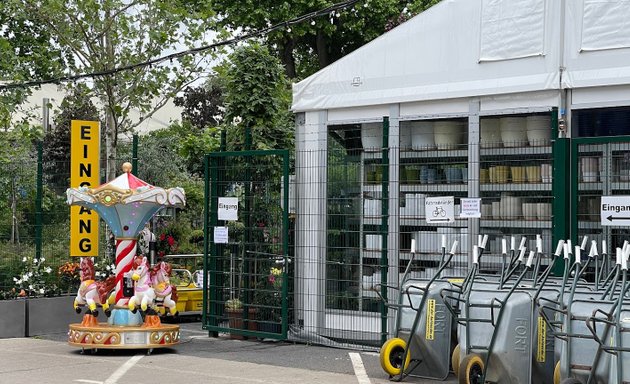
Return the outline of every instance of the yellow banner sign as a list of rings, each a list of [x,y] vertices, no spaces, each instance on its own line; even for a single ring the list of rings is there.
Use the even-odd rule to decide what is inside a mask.
[[[70,187],[75,188],[82,186],[94,188],[100,185],[99,177],[100,173],[99,165],[100,155],[100,122],[73,120],[71,124],[71,151],[70,174]],[[96,212],[81,206],[71,206],[70,245],[70,256],[79,257],[98,256],[99,217]]]

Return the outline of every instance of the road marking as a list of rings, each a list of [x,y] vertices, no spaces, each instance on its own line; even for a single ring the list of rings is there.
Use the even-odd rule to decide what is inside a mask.
[[[92,384],[103,384],[103,382],[101,381],[90,380],[84,379],[77,379],[73,381],[78,382]]]
[[[367,374],[365,369],[361,358],[359,353],[353,352],[349,352],[349,356],[352,362],[353,368],[359,384],[370,384],[370,380]]]
[[[145,356],[143,354],[139,354],[132,357],[120,367],[109,377],[105,380],[104,384],[116,384],[121,377],[136,364],[136,363]]]

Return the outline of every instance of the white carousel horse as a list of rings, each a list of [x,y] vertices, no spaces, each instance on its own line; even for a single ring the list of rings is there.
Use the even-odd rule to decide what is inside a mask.
[[[135,281],[134,294],[128,301],[128,307],[134,314],[137,310],[137,306],[139,305],[142,311],[147,311],[148,308],[153,305],[155,298],[155,294],[154,289],[150,286],[151,281],[149,271],[150,268],[146,257],[142,256],[136,256],[133,262],[134,269],[132,275],[132,279]]]
[[[96,310],[97,305],[101,305],[108,317],[110,313],[109,306],[114,298],[115,276],[111,276],[104,281],[96,281],[93,260],[89,257],[81,258],[80,265],[80,270],[81,282],[74,303],[74,308],[77,313],[81,313],[81,307],[87,304],[89,310],[95,317],[98,313]]]
[[[164,307],[168,308],[171,315],[176,315],[177,313],[176,305],[177,295],[177,291],[175,286],[170,284],[170,277],[172,270],[171,264],[161,261],[154,266],[151,271],[151,281],[156,297],[156,301],[162,301]]]

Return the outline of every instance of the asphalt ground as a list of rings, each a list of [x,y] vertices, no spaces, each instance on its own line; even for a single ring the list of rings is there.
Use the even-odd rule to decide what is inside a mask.
[[[172,348],[155,349],[149,356],[146,350],[99,350],[95,353],[86,352],[82,354],[80,349],[67,344],[67,334],[54,334],[31,338],[0,339],[0,384],[29,384],[33,383],[56,384],[84,383],[92,384],[207,383],[337,383],[370,384],[389,383],[387,375],[381,370],[377,353],[356,351],[295,343],[253,340],[233,340],[226,336],[211,339],[198,322],[180,323],[181,343]],[[435,383],[439,381],[407,377],[404,382],[415,383]],[[452,374],[445,383],[457,383]]]

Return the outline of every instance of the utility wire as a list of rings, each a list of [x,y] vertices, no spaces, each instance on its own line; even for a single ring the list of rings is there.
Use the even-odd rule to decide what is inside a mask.
[[[91,78],[107,76],[121,72],[158,64],[185,56],[202,52],[216,48],[235,44],[239,42],[266,35],[276,30],[289,27],[336,11],[350,7],[357,3],[360,0],[350,0],[338,3],[325,8],[302,15],[295,18],[278,23],[263,29],[248,33],[229,39],[215,43],[177,52],[146,61],[141,62],[106,70],[74,75],[66,76],[45,80],[36,80],[23,82],[9,83],[0,85],[0,90],[31,87],[40,85],[73,81],[86,78]]]

